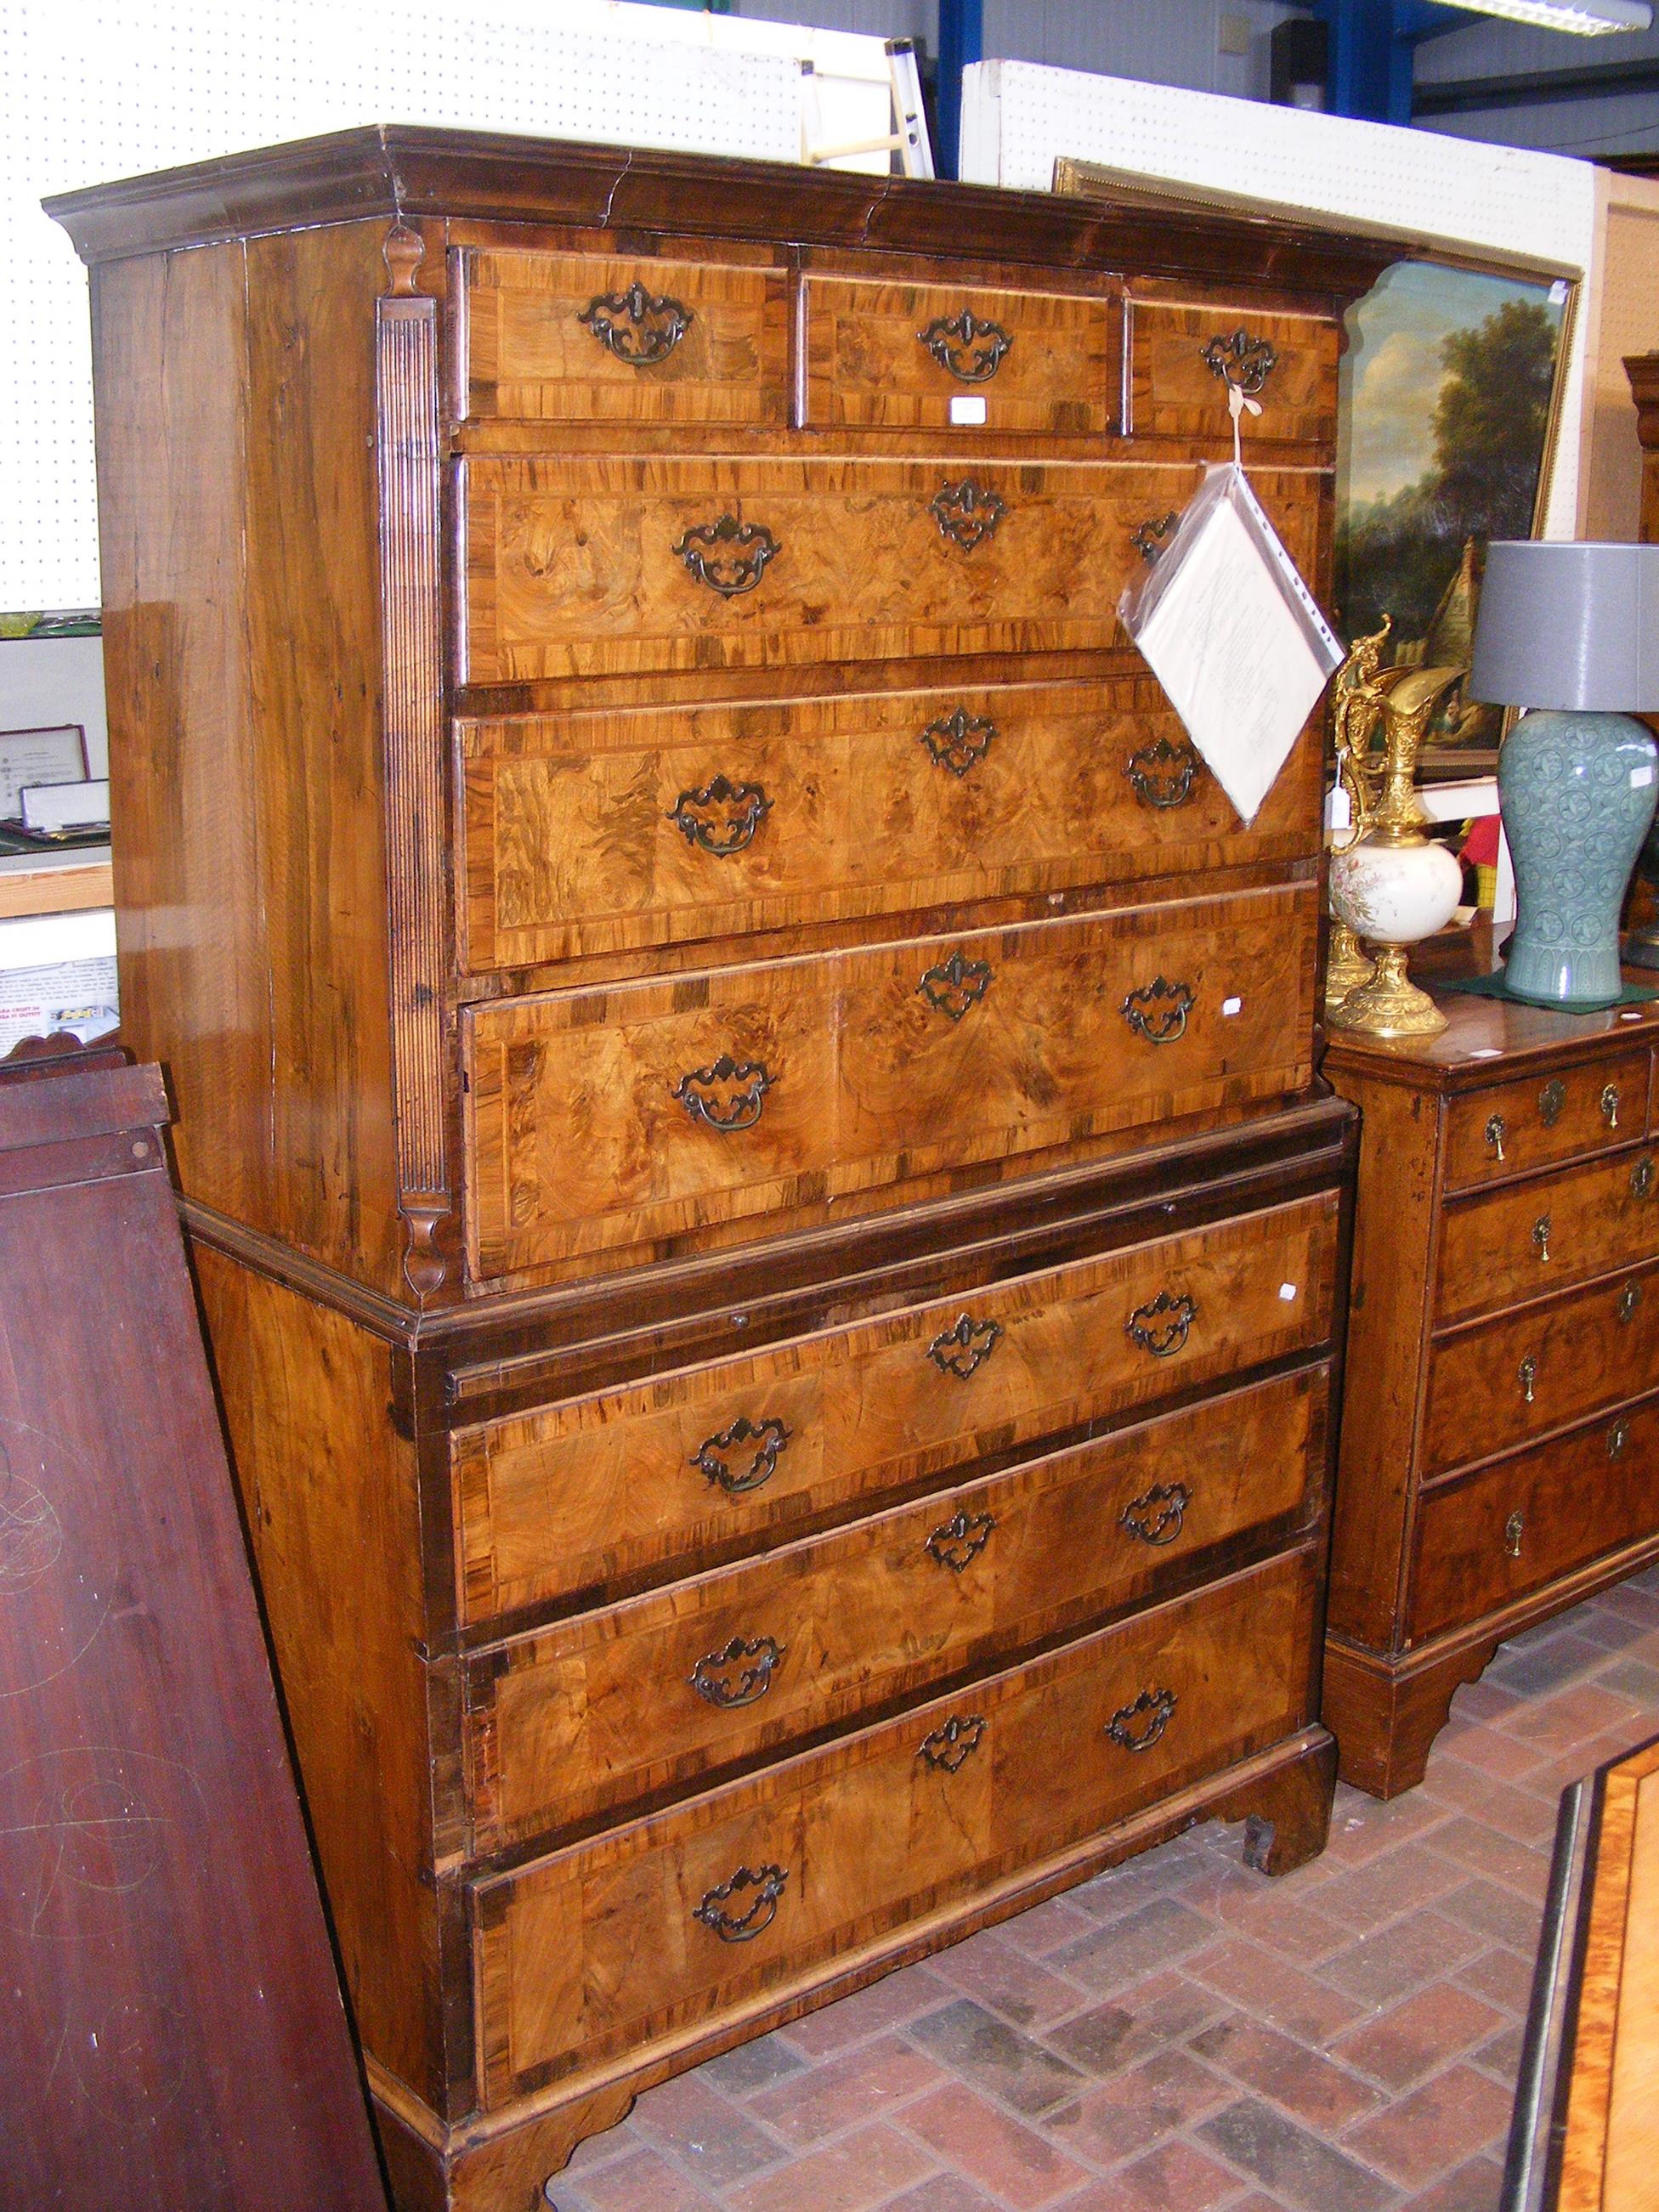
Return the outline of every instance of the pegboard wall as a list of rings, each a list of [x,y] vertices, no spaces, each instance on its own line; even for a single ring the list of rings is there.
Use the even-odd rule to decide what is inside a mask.
[[[364,123],[401,122],[689,149],[791,161],[800,158],[799,58],[773,39],[744,44],[744,27],[721,22],[718,43],[676,11],[583,0],[485,0],[477,13],[412,0],[392,10],[370,0],[280,0],[259,9],[233,0],[0,0],[0,611],[70,609],[99,604],[86,277],[64,234],[40,211],[43,195]],[[884,129],[889,96],[879,40],[843,40],[872,52],[866,96]]]

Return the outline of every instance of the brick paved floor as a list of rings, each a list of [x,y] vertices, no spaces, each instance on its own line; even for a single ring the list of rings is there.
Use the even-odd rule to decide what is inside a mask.
[[[553,2193],[562,2212],[1493,2212],[1559,1791],[1567,1782],[1659,1729],[1659,1568],[1505,1645],[1479,1684],[1460,1691],[1421,1787],[1385,1805],[1340,1786],[1329,1847],[1318,1861],[1275,1882],[1248,1873],[1239,1860],[1240,1832],[1208,1824],[1049,1902],[643,2095],[627,2124],[583,2145]]]

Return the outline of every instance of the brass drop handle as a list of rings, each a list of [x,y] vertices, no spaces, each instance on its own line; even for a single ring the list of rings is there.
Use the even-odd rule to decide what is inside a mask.
[[[1241,328],[1231,333],[1212,335],[1202,349],[1202,358],[1212,374],[1250,398],[1261,392],[1277,362],[1278,356],[1271,343]]]
[[[1011,334],[994,320],[975,315],[968,307],[952,316],[938,318],[917,334],[919,342],[937,363],[962,382],[973,383],[985,382],[994,377],[1013,343]]]
[[[942,1332],[927,1347],[927,1358],[940,1371],[964,1382],[988,1358],[1005,1332],[994,1319],[977,1319],[965,1311],[951,1328]]]
[[[1160,517],[1149,518],[1134,526],[1130,534],[1132,544],[1144,562],[1150,566],[1154,565],[1178,526],[1180,519],[1178,511],[1171,510]]]
[[[1530,1407],[1534,1401],[1534,1388],[1538,1370],[1538,1361],[1535,1355],[1528,1354],[1519,1363],[1518,1379],[1522,1387],[1523,1402]]]
[[[959,1576],[987,1546],[996,1524],[995,1516],[988,1512],[969,1514],[963,1508],[929,1534],[923,1548],[938,1565]]]
[[[1548,1264],[1551,1258],[1549,1245],[1552,1231],[1552,1218],[1547,1212],[1535,1220],[1531,1233],[1531,1240],[1538,1253],[1540,1264]]]
[[[690,1685],[703,1700],[720,1710],[738,1709],[758,1702],[770,1689],[775,1670],[785,1655],[785,1649],[769,1635],[750,1638],[735,1634],[723,1649],[700,1657],[688,1679]]]
[[[1173,744],[1167,736],[1161,735],[1129,756],[1123,769],[1139,802],[1150,808],[1164,811],[1182,806],[1191,798],[1202,767],[1196,750],[1187,739]]]
[[[1565,1085],[1558,1079],[1551,1079],[1541,1089],[1539,1098],[1539,1116],[1546,1127],[1553,1127],[1565,1106],[1566,1097]]]
[[[1185,981],[1170,981],[1160,973],[1148,984],[1128,992],[1120,1010],[1133,1032],[1156,1047],[1176,1042],[1185,1035],[1189,1014],[1196,1003],[1196,994]]]
[[[752,1425],[746,1416],[739,1416],[724,1430],[706,1438],[689,1462],[699,1469],[709,1482],[730,1496],[742,1495],[762,1488],[775,1474],[779,1457],[790,1441],[792,1431],[775,1416]]]
[[[672,1091],[694,1122],[723,1133],[741,1133],[755,1127],[762,1117],[766,1093],[775,1080],[763,1061],[738,1063],[730,1054],[722,1054],[709,1067],[685,1072]]]
[[[784,550],[781,544],[763,524],[744,521],[726,512],[712,522],[687,527],[672,550],[696,580],[727,599],[753,591],[758,586],[769,562]]]
[[[742,1864],[726,1881],[707,1892],[691,1916],[708,1927],[724,1942],[743,1942],[755,1939],[772,1923],[788,1878],[787,1871],[773,1863],[754,1869]],[[739,1909],[727,1911],[728,1905]]]
[[[929,502],[929,510],[944,540],[968,554],[994,536],[1008,508],[997,492],[969,477],[955,484],[945,483]]]
[[[1129,1534],[1149,1546],[1160,1547],[1172,1543],[1182,1532],[1185,1512],[1193,1495],[1185,1483],[1177,1481],[1156,1484],[1126,1505],[1119,1517],[1120,1525]]]
[[[1607,1453],[1609,1462],[1617,1460],[1624,1452],[1628,1438],[1628,1421],[1622,1418],[1614,1421],[1608,1432],[1607,1441]]]
[[[1504,1532],[1505,1555],[1511,1559],[1520,1559],[1525,1523],[1522,1513],[1517,1510],[1511,1512],[1505,1522]]]
[[[682,792],[665,817],[680,830],[689,843],[720,860],[732,856],[748,847],[772,804],[761,785],[734,782],[720,773],[703,787]]]
[[[1619,1125],[1619,1109],[1620,1100],[1619,1085],[1610,1082],[1604,1086],[1600,1095],[1600,1105],[1601,1113],[1608,1130],[1616,1130]]]
[[[931,1767],[954,1775],[978,1749],[987,1729],[984,1716],[975,1714],[959,1717],[952,1716],[922,1740],[916,1755]]]
[[[983,998],[994,977],[990,963],[965,957],[959,950],[952,952],[947,960],[925,970],[916,990],[933,1009],[955,1024]]]
[[[954,777],[962,778],[983,758],[999,733],[992,720],[971,714],[959,705],[950,716],[933,720],[921,733],[921,740],[935,765],[945,768]]]
[[[1501,1164],[1505,1160],[1504,1144],[1507,1126],[1503,1114],[1494,1113],[1487,1120],[1485,1131],[1486,1141],[1492,1149],[1495,1160]]]
[[[1161,1686],[1143,1689],[1131,1703],[1112,1714],[1104,1731],[1112,1741],[1131,1753],[1145,1752],[1157,1743],[1164,1733],[1179,1702],[1175,1692]]]
[[[1631,1324],[1642,1301],[1643,1287],[1639,1283],[1632,1282],[1626,1285],[1620,1292],[1616,1304],[1616,1317],[1620,1324],[1627,1326]]]
[[[1646,1200],[1653,1194],[1656,1181],[1654,1161],[1652,1154],[1644,1154],[1632,1166],[1630,1179],[1630,1188],[1632,1194],[1639,1200]]]
[[[1158,1358],[1172,1357],[1184,1346],[1199,1310],[1189,1292],[1175,1293],[1164,1288],[1151,1301],[1133,1310],[1124,1326],[1136,1346]]]
[[[682,339],[696,319],[693,311],[672,295],[653,296],[637,280],[621,294],[595,296],[575,318],[617,360],[634,368],[653,366],[665,359]]]

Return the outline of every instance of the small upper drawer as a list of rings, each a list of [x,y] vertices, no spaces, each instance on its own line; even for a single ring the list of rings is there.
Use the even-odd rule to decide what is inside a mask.
[[[1435,1318],[1442,1322],[1489,1311],[1659,1255],[1659,1157],[1650,1146],[1506,1187],[1446,1208],[1438,1266]]]
[[[1182,306],[1136,301],[1130,305],[1130,429],[1134,435],[1209,440],[1231,439],[1226,386],[1232,382],[1259,404],[1260,415],[1243,410],[1240,428],[1245,442],[1329,446],[1335,443],[1340,333],[1334,319],[1257,313],[1254,309]]]
[[[1150,677],[1052,685],[963,686],[953,690],[496,718],[461,724],[464,961],[473,971],[884,912],[913,913],[947,902],[1299,858],[1317,852],[1322,754],[1316,726],[1306,734],[1251,825],[1243,825]]]
[[[460,1558],[459,1617],[470,1623],[629,1578],[682,1575],[708,1547],[781,1543],[809,1520],[871,1507],[904,1487],[1168,1395],[1323,1346],[1331,1328],[1337,1208],[1334,1194],[1326,1193],[922,1303],[771,1346],[457,1429],[450,1446]]]
[[[467,1224],[475,1280],[590,1255],[619,1265],[641,1243],[896,1184],[964,1164],[1031,1155],[1138,1124],[1296,1092],[1310,1080],[1316,889],[1307,884],[883,945],[828,955],[494,1002],[463,1012],[467,1097]]]
[[[473,249],[461,254],[459,415],[461,419],[507,417],[556,422],[785,424],[788,381],[788,281],[783,271],[646,257],[623,258]]]
[[[1508,1083],[1455,1098],[1448,1109],[1445,1143],[1445,1183],[1452,1191],[1613,1146],[1642,1134],[1647,1126],[1650,1055],[1637,1049],[1612,1059]]]
[[[1116,427],[1121,392],[1122,307],[1118,300],[1042,292],[871,283],[814,276],[806,280],[807,421],[815,427],[907,428],[981,424],[991,430],[1101,437]]]

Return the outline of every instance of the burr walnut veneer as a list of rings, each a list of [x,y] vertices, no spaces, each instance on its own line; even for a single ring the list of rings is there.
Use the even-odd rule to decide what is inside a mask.
[[[1333,1750],[1316,1717],[1352,1114],[1312,1078],[1322,769],[1310,730],[1253,823],[1235,817],[1117,626],[1115,607],[1230,435],[1228,380],[1261,398],[1244,427],[1255,485],[1316,586],[1328,568],[1339,316],[1374,264],[1327,237],[1048,198],[500,138],[378,130],[102,189],[55,204],[92,266],[124,1028],[176,1086],[178,1163],[229,1431],[354,2008],[399,2204],[525,2212],[580,2136],[617,2118],[637,2088],[1205,1816],[1249,1817],[1254,1858],[1277,1869],[1320,1846]]]

